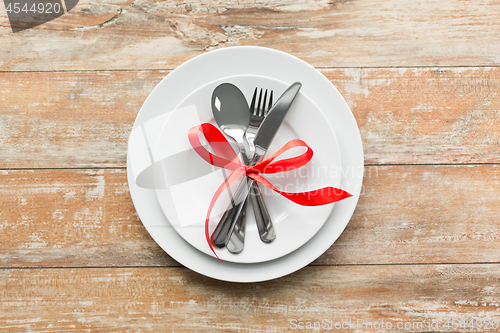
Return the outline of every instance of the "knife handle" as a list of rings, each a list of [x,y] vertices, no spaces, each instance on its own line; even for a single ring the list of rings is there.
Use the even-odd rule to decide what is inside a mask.
[[[276,236],[272,222],[271,217],[262,197],[260,190],[257,183],[253,182],[249,195],[252,205],[260,238],[263,242],[268,243],[272,242]]]

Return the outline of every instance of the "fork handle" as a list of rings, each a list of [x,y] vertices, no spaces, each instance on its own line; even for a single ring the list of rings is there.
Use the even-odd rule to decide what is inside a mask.
[[[272,222],[271,217],[262,197],[260,190],[257,183],[253,182],[249,195],[252,205],[260,238],[263,242],[268,243],[272,242],[276,236],[274,228]]]

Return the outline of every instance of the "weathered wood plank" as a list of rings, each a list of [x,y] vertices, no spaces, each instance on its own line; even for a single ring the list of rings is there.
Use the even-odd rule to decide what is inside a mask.
[[[436,69],[430,68],[383,69],[339,69],[322,71],[341,92],[351,107],[360,128],[364,146],[365,164],[429,164],[452,163],[497,163],[500,133],[494,129],[500,128],[500,101],[497,96],[500,85],[500,68],[458,68]],[[0,168],[122,167],[126,165],[127,139],[138,111],[154,86],[169,72],[161,71],[106,71],[94,72],[0,73]]]
[[[0,134],[2,146],[0,164],[2,168],[20,168],[122,166],[126,166],[127,143],[135,118],[140,108],[155,86],[167,73],[159,71],[118,72],[53,73],[0,73]]]
[[[496,129],[500,128],[500,100],[497,95],[500,88],[500,72],[498,68],[421,68],[415,69],[402,68],[398,69],[347,69],[342,72],[324,69],[323,73],[336,85],[350,105],[358,124],[362,137],[366,164],[428,164],[451,163],[499,163],[498,154],[500,143],[500,134]]]
[[[497,262],[500,255],[500,226],[498,222],[500,193],[498,187],[500,180],[500,165],[466,166],[454,165],[448,166],[380,166],[366,167],[362,194],[355,212],[345,231],[336,242],[317,262],[323,264],[355,264],[439,263],[456,263]]]
[[[498,278],[500,271],[500,265],[454,265],[307,267],[289,276],[272,281],[248,284],[226,283],[204,277],[183,268],[129,268],[0,270],[0,300],[2,329],[9,331],[28,331],[47,332],[86,331],[115,332],[119,331],[168,332],[287,332],[305,329],[316,322],[326,325],[322,331],[341,331],[373,332],[390,331],[387,326],[398,332],[448,332],[452,331],[471,332],[494,332],[500,320]],[[482,323],[482,328],[472,326],[461,329],[459,324]],[[484,329],[486,323],[494,323],[490,329]],[[335,327],[344,324],[343,330]]]
[[[0,178],[0,231],[0,266],[19,267],[53,266],[59,267],[142,265],[176,265],[175,261],[168,256],[154,243],[138,218],[129,194],[125,170],[24,170],[20,171],[2,171]]]
[[[274,48],[293,54],[318,67],[438,66],[498,66],[500,50],[500,5],[496,0],[466,1],[454,0],[432,1],[393,0],[381,2],[376,0],[338,1],[321,0],[315,1],[274,0],[257,2],[233,0],[227,1],[180,1],[127,0],[107,1],[82,0],[74,9],[64,16],[35,28],[12,34],[5,10],[0,12],[0,70],[20,71],[91,69],[172,69],[189,59],[208,50],[235,45],[256,45]]]
[[[497,262],[500,256],[499,193],[500,165],[476,166],[367,166],[362,196],[353,217],[342,235],[328,251],[315,261],[313,265],[359,264],[458,263]],[[178,264],[162,251],[150,237],[137,216],[128,192],[126,170],[25,170],[3,171],[0,177],[0,265],[4,267],[74,267],[119,266],[169,266]]]

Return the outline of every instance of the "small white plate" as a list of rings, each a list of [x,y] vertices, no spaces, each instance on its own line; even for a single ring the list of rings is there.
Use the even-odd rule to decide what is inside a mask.
[[[205,53],[188,61],[175,69],[159,83],[148,97],[138,114],[130,135],[127,159],[127,168],[128,182],[132,199],[137,212],[143,224],[157,244],[175,260],[186,267],[203,275],[225,281],[238,282],[256,282],[278,278],[300,269],[313,261],[326,251],[338,238],[348,223],[354,211],[362,189],[363,171],[363,149],[360,134],[354,117],[343,97],[326,77],[306,62],[283,52],[267,48],[248,46],[230,47]],[[320,231],[316,233],[312,239],[298,249],[287,255],[272,261],[250,264],[227,262],[223,264],[218,260],[198,250],[185,241],[173,228],[163,213],[157,199],[155,190],[149,187],[148,178],[142,179],[152,165],[150,158],[161,129],[169,114],[182,100],[186,96],[203,85],[223,77],[246,74],[268,76],[290,84],[299,80],[302,84],[301,91],[311,98],[322,111],[336,134],[342,158],[342,175],[341,188],[351,193],[352,197],[336,203],[330,215]]]
[[[205,217],[211,200],[216,190],[230,172],[212,167],[198,156],[188,141],[188,133],[189,129],[202,123],[215,123],[211,108],[211,96],[215,88],[221,83],[231,83],[237,86],[244,94],[249,105],[256,87],[273,90],[275,100],[288,88],[288,84],[268,77],[251,75],[241,75],[216,80],[198,89],[185,98],[170,115],[160,133],[153,158],[159,165],[156,181],[157,195],[164,214],[177,232],[191,245],[210,256],[214,256],[207,243],[205,236]],[[341,162],[340,152],[334,132],[322,112],[304,93],[298,93],[268,152],[267,157],[293,139],[303,139],[314,152],[312,160],[305,166],[297,170],[264,176],[279,189],[288,192],[301,192],[315,190],[328,186],[339,187],[341,180]],[[238,254],[231,254],[225,249],[214,248],[220,260],[242,263],[257,263],[276,259],[290,253],[305,244],[322,227],[332,210],[333,204],[318,206],[302,206],[292,202],[264,186],[260,186],[265,201],[270,213],[276,233],[276,239],[271,243],[265,243],[260,240],[253,213],[249,205],[244,250]],[[227,190],[219,200],[212,213],[211,225],[213,230],[231,200]],[[304,148],[297,148],[287,153],[288,157],[295,156],[303,152]]]

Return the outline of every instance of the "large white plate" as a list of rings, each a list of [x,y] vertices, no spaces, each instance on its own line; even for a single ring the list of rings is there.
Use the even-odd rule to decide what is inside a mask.
[[[155,186],[160,205],[168,220],[179,234],[194,247],[210,256],[214,256],[206,241],[204,228],[207,209],[217,188],[227,176],[229,172],[213,168],[199,157],[190,145],[187,134],[190,128],[205,123],[215,123],[211,108],[211,97],[214,90],[220,83],[232,83],[241,89],[249,104],[255,87],[262,87],[273,91],[277,99],[289,86],[283,82],[263,76],[241,75],[216,80],[198,89],[185,98],[170,115],[160,133],[153,157],[155,162],[160,164]],[[304,94],[299,92],[292,105],[269,150],[268,156],[293,139],[302,139],[315,151],[312,160],[304,167],[293,171],[265,176],[277,187],[288,192],[310,191],[328,186],[339,187],[341,180],[341,168],[340,153],[336,138],[330,125],[318,107]],[[265,243],[260,240],[252,209],[248,210],[245,244],[243,251],[237,255],[229,253],[226,249],[214,249],[221,260],[243,263],[254,263],[277,259],[295,250],[304,244],[322,227],[332,210],[333,204],[313,207],[297,205],[269,189],[261,186],[263,196],[272,218],[277,237],[272,243]],[[212,212],[212,231],[230,201],[229,193],[225,192]],[[294,156],[303,152],[303,148],[287,153]]]
[[[274,279],[291,273],[305,266],[317,258],[329,248],[341,234],[354,212],[361,190],[363,175],[363,150],[360,134],[354,117],[344,99],[333,85],[319,72],[304,61],[283,52],[261,47],[230,47],[223,49],[209,52],[188,61],[177,68],[158,84],[140,110],[130,136],[127,165],[129,185],[132,199],[142,222],[152,237],[171,257],[192,270],[204,275],[221,280],[237,282],[254,282]],[[342,179],[340,187],[354,195],[350,198],[336,203],[327,221],[311,240],[295,251],[278,259],[261,263],[249,264],[227,262],[223,264],[215,258],[208,256],[190,245],[174,230],[163,213],[157,199],[155,189],[147,189],[147,179],[139,179],[152,164],[147,162],[164,122],[168,117],[168,112],[174,109],[184,97],[203,85],[222,77],[245,74],[269,76],[290,84],[299,80],[302,84],[302,92],[312,99],[325,115],[337,136],[342,159]]]

